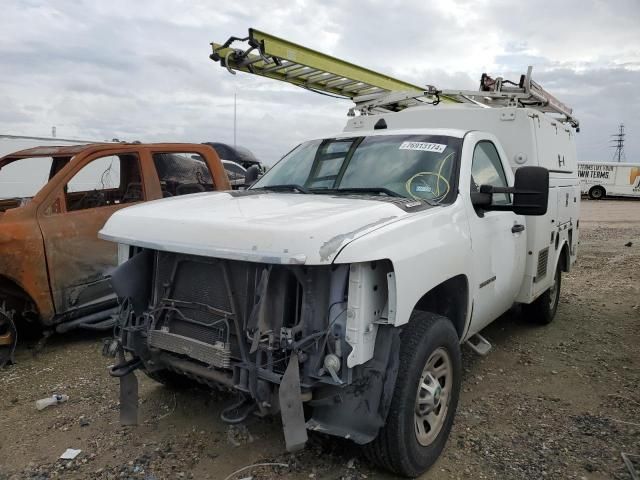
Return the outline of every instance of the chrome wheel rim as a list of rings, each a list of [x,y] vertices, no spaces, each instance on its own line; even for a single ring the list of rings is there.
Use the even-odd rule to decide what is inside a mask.
[[[453,378],[452,362],[449,354],[444,348],[440,347],[429,356],[421,374],[416,395],[414,419],[416,439],[421,446],[430,446],[441,431],[446,419],[450,401]]]

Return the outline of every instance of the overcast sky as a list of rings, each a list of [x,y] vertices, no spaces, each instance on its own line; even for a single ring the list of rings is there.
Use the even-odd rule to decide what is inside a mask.
[[[342,130],[350,102],[328,98],[295,87],[241,73],[233,76],[209,59],[211,41],[222,42],[232,35],[241,36],[253,27],[414,83],[435,85],[441,88],[476,88],[482,71],[515,79],[532,63],[535,79],[572,108],[583,125],[577,140],[580,160],[610,161],[613,151],[608,145],[620,122],[626,123],[626,160],[640,162],[640,0],[578,0],[519,2],[501,0],[467,1],[392,0],[328,1],[127,1],[4,0],[0,20],[0,134],[49,136],[54,124],[60,137],[154,141],[233,141],[233,94],[238,96],[238,144],[248,147],[269,165],[304,139],[334,134]]]

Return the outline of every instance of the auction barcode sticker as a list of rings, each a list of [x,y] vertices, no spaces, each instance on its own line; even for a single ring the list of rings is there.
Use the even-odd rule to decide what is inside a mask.
[[[443,144],[432,143],[426,142],[417,142],[405,141],[400,145],[399,150],[411,150],[432,152],[441,153],[446,149],[447,145]]]

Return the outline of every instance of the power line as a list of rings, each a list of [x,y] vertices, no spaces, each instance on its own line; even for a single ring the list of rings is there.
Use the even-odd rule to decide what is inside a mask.
[[[610,141],[612,142],[611,148],[615,148],[613,156],[613,161],[619,162],[626,161],[626,156],[624,152],[624,140],[626,135],[623,122],[619,126],[619,130],[617,134],[610,135],[614,138]]]

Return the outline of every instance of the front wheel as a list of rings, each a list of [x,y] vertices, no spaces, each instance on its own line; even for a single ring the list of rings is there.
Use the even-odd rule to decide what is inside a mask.
[[[552,286],[541,295],[533,303],[523,305],[524,313],[528,320],[535,323],[546,325],[552,322],[556,314],[559,302],[561,286],[561,258],[556,268]]]
[[[450,320],[442,316],[425,312],[414,312],[410,321],[403,329],[401,336],[400,363],[403,367],[399,371],[386,424],[381,429],[376,439],[365,447],[365,452],[369,460],[381,467],[407,477],[414,477],[423,473],[436,461],[444,447],[452,426],[460,392],[461,374],[461,356],[458,336]]]

